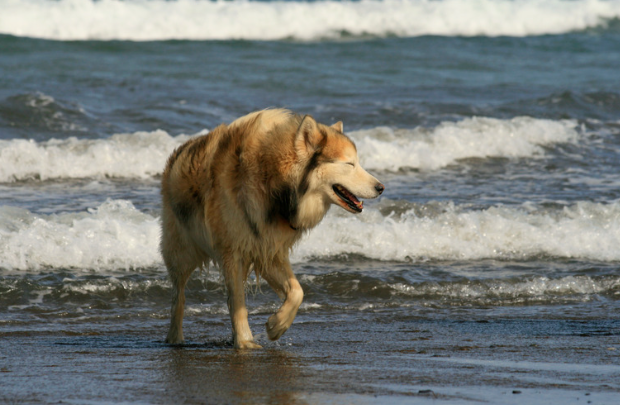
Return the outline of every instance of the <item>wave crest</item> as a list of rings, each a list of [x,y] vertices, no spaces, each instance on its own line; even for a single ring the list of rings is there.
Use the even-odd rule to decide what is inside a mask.
[[[428,203],[423,215],[419,209],[406,209],[400,214],[382,214],[380,207],[368,207],[357,217],[333,208],[319,226],[303,239],[293,252],[292,261],[298,263],[317,259],[326,260],[349,255],[384,261],[455,260],[479,260],[483,259],[522,260],[553,258],[568,258],[601,261],[620,261],[620,253],[617,248],[620,243],[620,202],[608,204],[581,202],[571,206],[549,209],[527,205],[519,207],[494,206],[483,210],[466,210],[452,204]],[[24,209],[5,206],[0,208],[0,268],[22,270],[49,268],[70,268],[104,270],[155,267],[163,266],[158,247],[160,232],[159,219],[136,209],[130,201],[109,199],[98,207],[85,212],[48,215],[36,215]]]
[[[551,211],[528,205],[519,208],[495,206],[482,210],[466,211],[452,204],[429,203],[428,215],[420,215],[420,210],[410,209],[399,215],[384,215],[378,210],[370,208],[356,217],[344,216],[337,210],[331,210],[326,218],[300,245],[294,254],[294,260],[298,261],[352,254],[372,259],[388,261],[433,260],[473,260],[488,259],[511,260],[529,260],[535,258],[576,258],[605,261],[620,261],[620,253],[616,247],[620,244],[620,203],[603,204],[586,202]]]
[[[461,159],[494,157],[517,158],[544,156],[544,146],[551,146],[557,143],[577,142],[579,138],[578,123],[573,120],[556,121],[523,117],[517,117],[509,120],[489,118],[470,118],[456,123],[445,122],[432,129],[422,128],[395,130],[387,127],[351,132],[351,137],[356,140],[361,162],[367,169],[396,171],[407,168],[426,170],[435,170],[456,163]],[[57,179],[113,177],[122,178],[146,178],[161,174],[167,158],[174,149],[191,137],[187,135],[172,136],[161,130],[151,132],[138,132],[130,134],[118,134],[106,139],[79,139],[75,137],[38,142],[20,139],[0,140],[0,182],[12,182],[30,179]]]
[[[620,18],[620,2],[597,0],[568,1],[562,0],[453,0],[429,1],[425,0],[292,1],[255,2],[251,1],[141,0],[124,1],[116,0],[68,0],[48,1],[26,0],[0,0],[0,33],[18,36],[60,40],[128,40],[139,41],[162,40],[227,40],[234,39],[267,40],[295,39],[308,40],[368,35],[381,37],[392,35],[407,37],[426,35],[461,36],[522,36],[564,33],[606,26],[610,20]]]
[[[579,139],[578,124],[573,120],[556,121],[526,117],[517,117],[509,120],[475,117],[458,122],[445,122],[432,129],[418,128],[411,130],[394,130],[390,128],[377,128],[370,130],[356,132],[352,134],[356,141],[361,160],[365,167],[370,169],[396,171],[403,168],[410,168],[424,170],[434,170],[454,164],[460,159],[497,157],[512,158],[525,158],[545,155],[543,147],[559,143],[575,143]]]
[[[187,140],[190,136],[182,135],[172,137],[162,130],[151,132],[139,132],[131,134],[117,134],[107,139],[90,140],[73,137],[61,140],[57,139],[41,142],[20,139],[0,140],[0,182],[11,182],[30,179],[97,178],[106,177],[147,178],[161,173],[167,158],[173,150]]]

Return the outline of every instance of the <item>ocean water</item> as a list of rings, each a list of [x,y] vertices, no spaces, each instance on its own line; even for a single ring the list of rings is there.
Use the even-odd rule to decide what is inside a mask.
[[[0,326],[3,332],[135,330],[137,324],[166,333],[171,290],[158,249],[160,205],[159,180],[167,156],[184,141],[249,112],[269,107],[286,107],[328,124],[341,120],[358,147],[361,163],[387,186],[382,198],[366,202],[364,213],[355,216],[333,207],[323,222],[301,241],[290,257],[306,294],[297,320],[384,312],[389,319],[564,319],[607,322],[603,334],[620,335],[620,0],[440,0],[326,1],[0,0]],[[186,336],[190,341],[230,335],[223,284],[216,268],[192,278],[187,295]],[[252,287],[247,300],[256,334],[280,302],[265,284]],[[295,340],[295,323],[285,338]]]

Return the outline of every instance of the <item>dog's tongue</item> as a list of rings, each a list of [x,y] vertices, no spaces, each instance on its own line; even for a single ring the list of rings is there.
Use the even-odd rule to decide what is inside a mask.
[[[340,191],[352,202],[356,205],[357,205],[358,207],[361,202],[357,199],[355,195],[354,195],[345,188],[341,186],[340,188],[339,186]]]
[[[341,192],[342,190],[346,196],[358,209],[362,210],[363,208],[363,202],[357,199],[356,196],[351,193],[346,189],[345,188],[341,188]]]
[[[347,204],[351,207],[356,207],[358,211],[362,211],[363,207],[363,202],[357,199],[357,197],[350,192],[344,187],[340,185],[337,185],[333,187],[340,193]]]

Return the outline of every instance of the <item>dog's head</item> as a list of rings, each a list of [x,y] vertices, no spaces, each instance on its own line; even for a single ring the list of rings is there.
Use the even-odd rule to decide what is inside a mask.
[[[328,127],[318,123],[310,116],[304,116],[295,137],[295,147],[296,153],[304,168],[301,175],[300,192],[302,196],[307,193],[319,198],[325,203],[329,203],[337,205],[352,213],[360,213],[363,209],[363,203],[360,199],[376,198],[384,191],[384,185],[363,169],[360,165],[355,144],[343,132],[342,121]]]

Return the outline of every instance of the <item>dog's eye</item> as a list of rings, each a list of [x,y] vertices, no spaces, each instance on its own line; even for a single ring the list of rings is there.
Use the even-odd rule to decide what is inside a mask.
[[[351,166],[354,167],[355,167],[355,163],[351,162],[346,162],[346,164]]]

